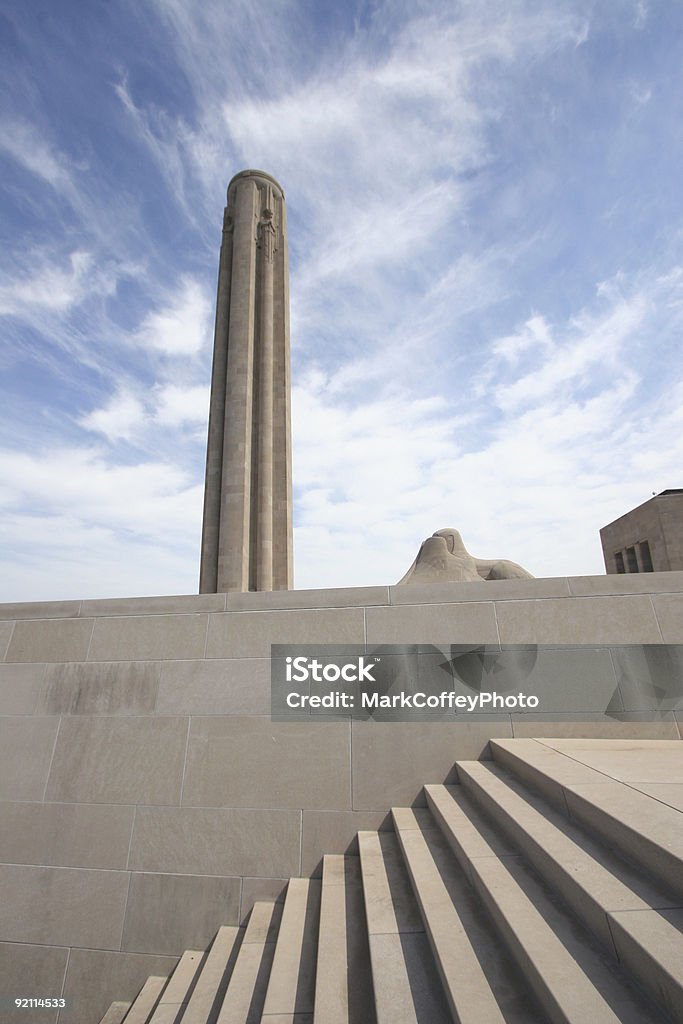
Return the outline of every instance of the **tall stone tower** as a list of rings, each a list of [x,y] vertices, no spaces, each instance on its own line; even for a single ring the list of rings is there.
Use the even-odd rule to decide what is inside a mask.
[[[219,269],[207,453],[200,577],[200,593],[290,589],[293,577],[288,260],[284,191],[274,178],[260,170],[245,170],[236,175],[228,186]]]

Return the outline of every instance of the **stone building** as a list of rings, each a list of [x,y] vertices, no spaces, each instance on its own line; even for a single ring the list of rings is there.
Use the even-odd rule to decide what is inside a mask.
[[[683,489],[667,489],[617,519],[600,530],[601,543],[607,574],[616,574],[670,571],[683,569]]]

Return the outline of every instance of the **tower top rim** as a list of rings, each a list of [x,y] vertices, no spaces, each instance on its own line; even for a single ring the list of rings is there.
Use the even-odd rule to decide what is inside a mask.
[[[267,172],[257,169],[246,169],[239,172],[233,176],[228,184],[228,193],[234,183],[239,179],[252,177],[266,179],[275,185],[280,191],[283,198],[285,194],[282,185],[278,182],[276,178]]]

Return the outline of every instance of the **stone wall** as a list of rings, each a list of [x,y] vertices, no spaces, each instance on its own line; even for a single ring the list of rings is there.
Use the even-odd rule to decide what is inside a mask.
[[[640,694],[622,684],[620,720],[575,722],[557,703],[555,714],[469,718],[467,722],[270,721],[270,648],[273,643],[394,644],[504,643],[582,645],[683,643],[683,572],[640,575],[374,588],[0,605],[0,968],[6,996],[66,996],[60,1022],[91,1024],[92,992],[110,988],[121,998],[152,973],[167,972],[183,948],[204,948],[220,924],[242,920],[255,899],[279,895],[288,876],[317,873],[323,852],[345,852],[358,829],[382,827],[391,804],[413,804],[424,783],[448,780],[455,759],[485,758],[490,736],[601,735],[679,738],[678,712],[672,707],[653,715]],[[602,672],[619,681],[610,659],[595,658],[591,675],[575,685],[599,686]],[[55,1011],[39,1011],[34,1020],[56,1021]]]
[[[683,570],[683,491],[666,491],[653,497],[600,530],[601,542],[607,573],[620,572],[616,560],[617,553],[621,553],[626,573],[636,570],[628,567],[627,548],[634,547],[639,571],[647,571],[639,547],[642,542],[648,542],[652,564],[655,571]]]

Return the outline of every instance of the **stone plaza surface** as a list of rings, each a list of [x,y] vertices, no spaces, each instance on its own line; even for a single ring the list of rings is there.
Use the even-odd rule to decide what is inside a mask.
[[[617,719],[584,721],[563,712],[474,719],[461,723],[348,721],[272,722],[270,715],[270,644],[473,644],[646,645],[683,644],[683,572],[338,590],[244,593],[0,605],[0,969],[11,994],[65,995],[69,1004],[59,1017],[61,1024],[93,1021],[94,998],[105,991],[128,999],[150,974],[170,972],[183,949],[206,947],[220,926],[240,923],[256,900],[278,897],[288,877],[319,875],[323,854],[344,854],[358,830],[389,828],[389,807],[423,803],[422,785],[455,781],[454,762],[490,758],[489,740],[539,736],[680,740],[681,711],[673,706],[655,711],[612,664],[600,663],[619,685],[622,709]],[[56,1021],[55,1011],[42,1011],[35,1019]]]

